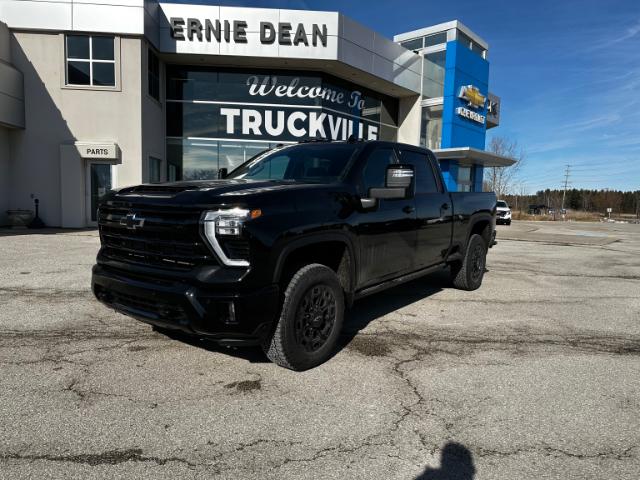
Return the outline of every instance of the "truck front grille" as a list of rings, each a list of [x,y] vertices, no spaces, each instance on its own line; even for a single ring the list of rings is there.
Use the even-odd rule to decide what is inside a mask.
[[[99,212],[99,227],[103,248],[102,253],[106,257],[114,260],[176,270],[189,270],[197,265],[216,264],[215,259],[206,245],[200,235],[200,213],[196,211],[188,211],[139,206],[116,206],[102,205]]]

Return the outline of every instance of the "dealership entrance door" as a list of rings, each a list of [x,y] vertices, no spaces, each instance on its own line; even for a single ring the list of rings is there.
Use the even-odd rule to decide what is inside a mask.
[[[86,164],[86,214],[87,216],[86,221],[88,226],[93,226],[97,225],[97,211],[99,202],[111,189],[113,184],[112,163],[96,161],[88,161]]]

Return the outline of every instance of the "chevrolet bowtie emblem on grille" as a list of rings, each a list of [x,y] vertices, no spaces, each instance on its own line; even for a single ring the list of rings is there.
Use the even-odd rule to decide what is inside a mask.
[[[120,224],[126,227],[127,229],[134,230],[138,228],[142,228],[146,219],[138,217],[136,213],[130,213],[120,219]]]

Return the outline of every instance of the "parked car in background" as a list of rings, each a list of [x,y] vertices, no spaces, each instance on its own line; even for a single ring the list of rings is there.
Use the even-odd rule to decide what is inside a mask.
[[[502,224],[511,225],[512,213],[510,208],[506,202],[498,199],[496,206],[496,224]]]

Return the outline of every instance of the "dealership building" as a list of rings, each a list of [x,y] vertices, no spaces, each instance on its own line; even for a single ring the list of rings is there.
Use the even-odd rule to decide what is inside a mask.
[[[351,137],[399,141],[431,148],[439,159],[448,188],[453,191],[481,191],[485,167],[512,165],[513,160],[484,151],[486,130],[499,124],[500,99],[489,91],[488,43],[460,22],[453,21],[397,35],[391,40],[336,12],[310,11],[161,3],[151,0],[3,0],[0,4],[0,225],[7,223],[7,210],[33,209],[35,197],[40,200],[40,217],[48,226],[79,227],[94,225],[97,201],[109,189],[138,183],[216,178],[219,168],[231,169],[271,146],[316,138],[345,140]]]

